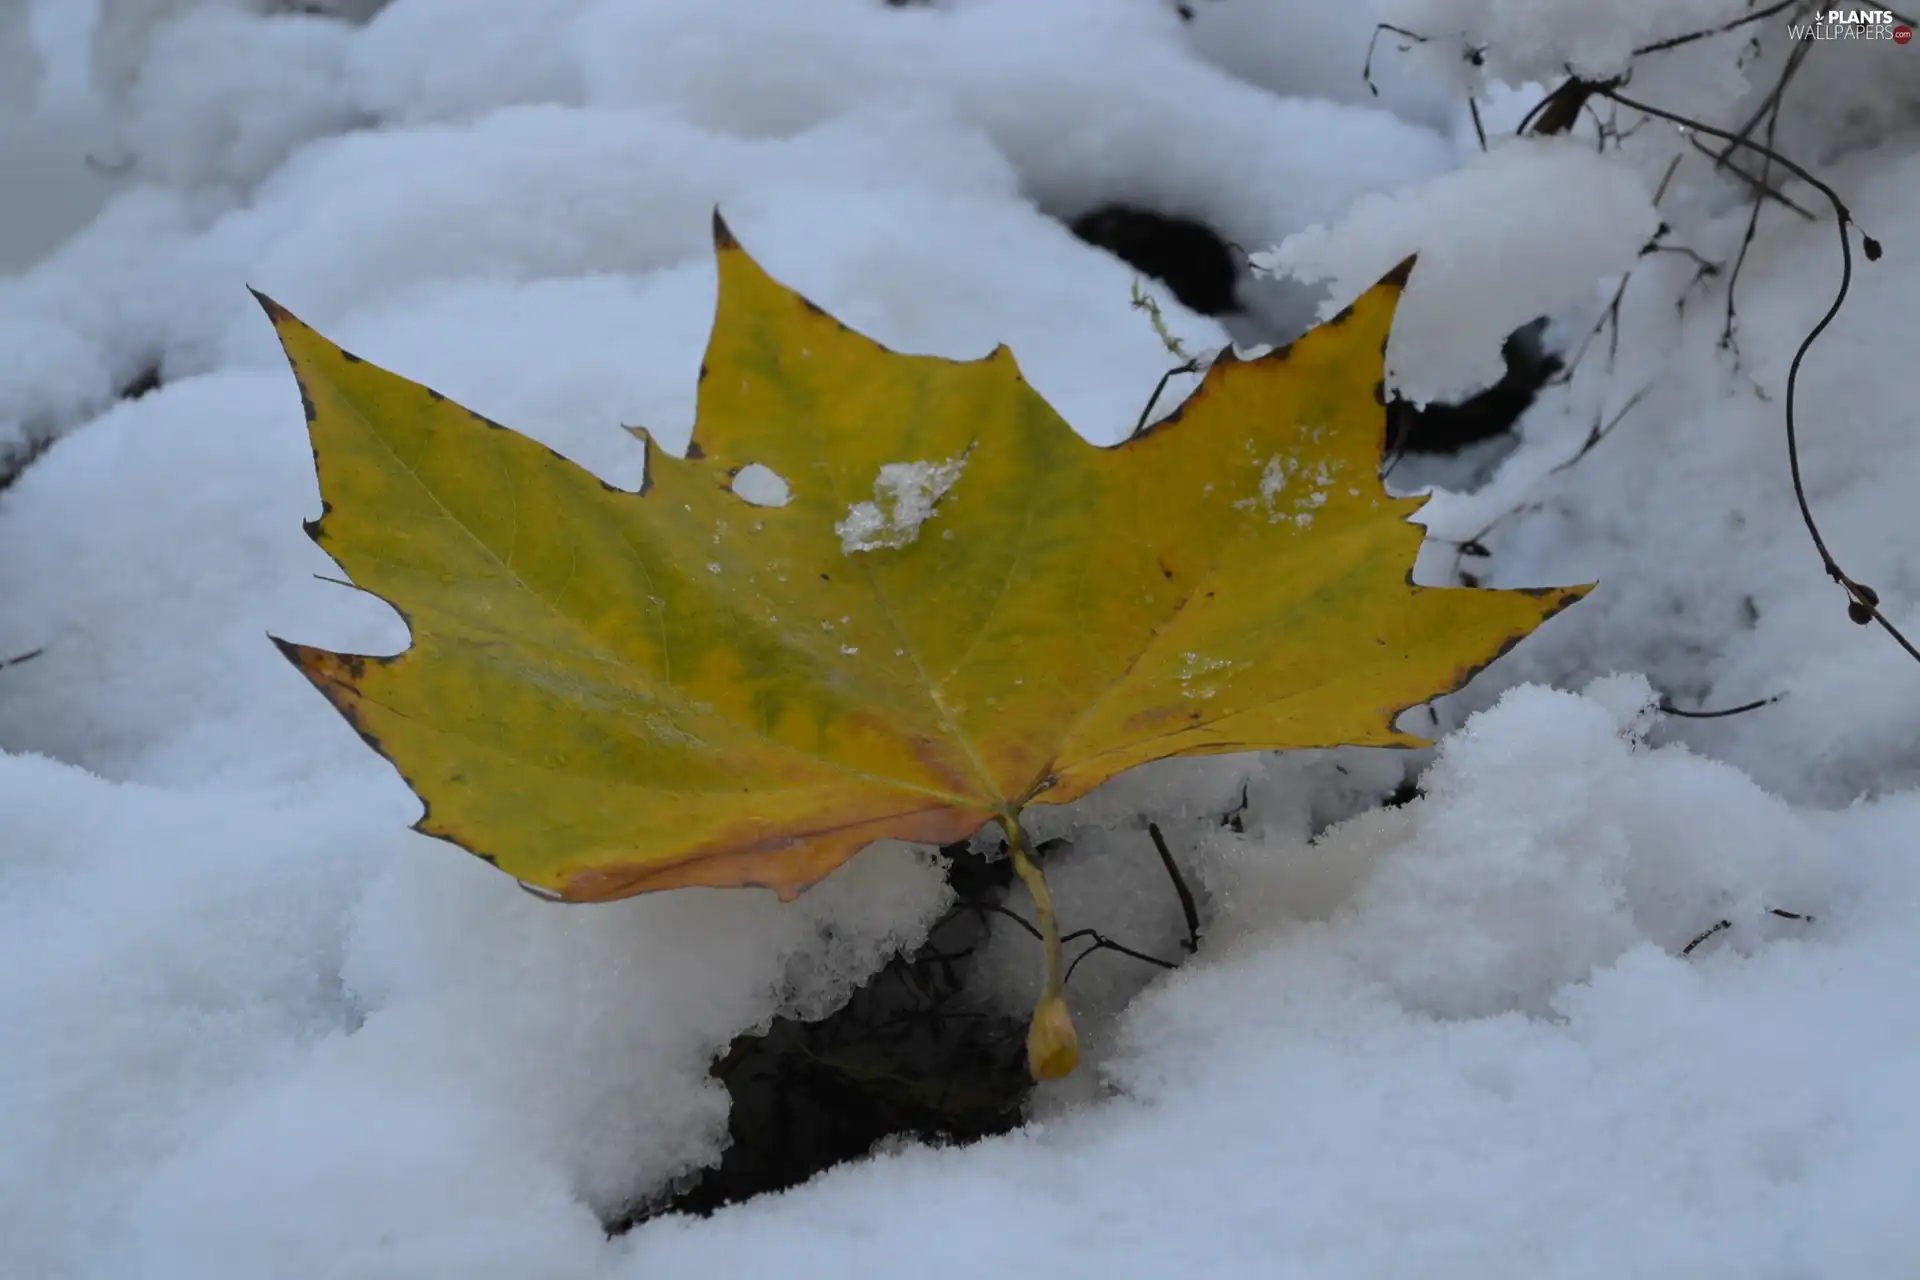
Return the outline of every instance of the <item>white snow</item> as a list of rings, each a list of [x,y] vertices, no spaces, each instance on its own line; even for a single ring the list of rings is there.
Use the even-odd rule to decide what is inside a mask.
[[[1637,172],[1596,153],[1589,142],[1566,139],[1513,140],[1467,160],[1460,168],[1391,194],[1363,197],[1336,225],[1309,227],[1287,238],[1272,252],[1255,255],[1256,266],[1311,281],[1327,281],[1334,296],[1321,311],[1328,316],[1409,256],[1418,255],[1388,347],[1389,385],[1406,398],[1420,403],[1461,399],[1498,381],[1505,370],[1501,346],[1510,333],[1539,316],[1560,314],[1588,297],[1596,281],[1627,270],[1660,221]]]
[[[850,505],[846,517],[834,525],[845,554],[908,546],[917,540],[921,527],[933,516],[939,503],[962,477],[970,452],[937,462],[898,462],[882,464],[873,485],[875,499]]]
[[[1687,1268],[1711,1276],[1867,1274],[1902,1266],[1913,1241],[1904,1185],[1918,1108],[1900,1079],[1920,1063],[1920,1027],[1896,1014],[1920,968],[1909,936],[1916,877],[1898,828],[1916,815],[1910,796],[1834,819],[1797,814],[1731,769],[1671,748],[1648,752],[1622,734],[1620,712],[1593,700],[1527,688],[1447,744],[1428,799],[1354,820],[1312,845],[1272,832],[1233,851],[1221,891],[1228,903],[1199,962],[1163,981],[1129,1010],[1109,1072],[1110,1093],[1012,1138],[960,1151],[904,1150],[828,1174],[798,1192],[698,1220],[655,1223],[632,1239],[633,1275],[738,1274],[773,1258],[801,1274],[881,1276],[911,1257],[917,1274],[1272,1275],[1614,1276]],[[1686,960],[1675,955],[1701,922],[1725,913],[1737,924]],[[1761,913],[1782,901],[1821,916],[1811,927]]]
[[[1722,346],[1727,276],[1748,224],[1744,192],[1675,130],[1603,104],[1567,139],[1478,144],[1465,95],[1498,135],[1566,71],[1617,73],[1636,48],[1747,12],[1732,0],[1194,0],[1191,23],[1160,0],[727,0],[399,0],[304,6],[273,0],[41,0],[0,6],[0,362],[0,467],[51,443],[0,497],[0,663],[0,724],[0,1276],[132,1280],[350,1276],[583,1280],[724,1275],[1899,1276],[1914,1259],[1920,956],[1920,670],[1876,631],[1851,625],[1792,504],[1780,418],[1787,360],[1830,297],[1838,264],[1826,207],[1799,183],[1786,192],[1821,222],[1769,204],[1740,274],[1733,346]],[[302,535],[319,502],[297,395],[248,283],[349,345],[637,489],[645,452],[621,423],[685,444],[714,294],[708,224],[715,205],[768,270],[890,348],[971,359],[1006,341],[1034,385],[1092,442],[1124,438],[1167,362],[1160,338],[1129,304],[1135,269],[1075,240],[1059,221],[1116,200],[1201,220],[1342,304],[1409,253],[1421,255],[1390,352],[1395,387],[1416,399],[1484,386],[1508,331],[1543,314],[1576,367],[1542,394],[1489,483],[1429,502],[1420,583],[1602,584],[1466,690],[1405,722],[1442,742],[1435,754],[1345,750],[1165,761],[1065,809],[1031,809],[1034,836],[1073,835],[1048,872],[1063,921],[1174,959],[1187,933],[1144,821],[1157,821],[1202,906],[1203,947],[1177,974],[1098,953],[1072,979],[1088,1065],[1035,1097],[1026,1129],[961,1150],[899,1144],[787,1194],[606,1239],[600,1220],[718,1159],[727,1097],[707,1072],[716,1051],[782,1012],[819,1016],[941,913],[949,893],[931,856],[876,847],[790,906],[755,891],[684,891],[591,908],[542,904],[478,861],[408,830],[418,803],[265,639],[393,653],[406,631]],[[1792,85],[1775,144],[1821,169],[1887,249],[1804,367],[1800,405],[1808,493],[1834,551],[1902,627],[1920,628],[1919,456],[1907,383],[1920,232],[1920,54],[1881,42],[1816,47]],[[1631,92],[1739,128],[1791,55],[1781,20],[1632,59]],[[905,544],[953,493],[966,457],[890,464],[841,530],[850,548]],[[1031,939],[996,930],[968,998],[1020,1012],[1039,981]],[[1155,288],[1172,331],[1193,350],[1229,337]],[[1678,721],[1651,706],[1728,707],[1779,694],[1778,703],[1727,720]],[[1381,38],[1372,97],[1358,67],[1380,18],[1431,38]],[[1278,468],[1261,494],[1290,514],[1312,486]],[[1196,648],[1186,676],[1196,699],[1230,676]],[[783,492],[747,467],[734,483],[749,503]],[[1379,809],[1413,769],[1426,794]]]
[[[1555,79],[1570,71],[1591,80],[1605,79],[1628,71],[1634,50],[1694,31],[1710,30],[1743,17],[1755,7],[1742,0],[1609,0],[1604,5],[1582,0],[1383,0],[1379,7],[1382,19],[1428,39],[1433,60],[1449,60],[1464,71],[1468,65],[1460,54],[1467,49],[1483,50],[1482,65],[1488,74],[1514,84]],[[1767,34],[1779,35],[1784,21]]]

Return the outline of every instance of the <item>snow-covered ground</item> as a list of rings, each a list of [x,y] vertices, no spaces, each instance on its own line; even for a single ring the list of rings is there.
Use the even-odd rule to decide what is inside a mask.
[[[1648,239],[1730,265],[1748,223],[1742,189],[1662,122],[1597,152],[1592,129],[1480,153],[1466,101],[1501,135],[1569,65],[1720,125],[1745,123],[1791,54],[1782,17],[1633,60],[1631,50],[1745,14],[1742,0],[1191,0],[1192,22],[1159,0],[415,0],[282,6],[229,0],[0,0],[0,272],[0,459],[54,442],[0,497],[0,658],[44,650],[0,675],[0,1276],[636,1278],[726,1275],[1833,1277],[1906,1275],[1920,1256],[1920,669],[1876,631],[1852,626],[1793,508],[1780,414],[1788,359],[1831,297],[1839,262],[1830,212],[1803,184],[1765,210],[1738,280],[1737,351],[1722,348],[1727,279]],[[1206,945],[1160,980],[1096,961],[1074,980],[1092,1061],[1037,1097],[1026,1129],[963,1149],[897,1148],[707,1219],[662,1217],[609,1241],[598,1218],[717,1159],[726,1126],[712,1055],[777,1013],[822,1014],[939,914],[948,894],[935,857],[876,847],[790,906],[755,891],[684,891],[591,908],[556,909],[409,826],[417,802],[268,644],[266,633],[362,652],[405,644],[396,618],[339,586],[299,526],[319,505],[298,400],[249,283],[359,351],[631,485],[642,462],[625,422],[683,444],[714,291],[707,222],[714,205],[775,275],[894,348],[971,357],[1007,341],[1035,385],[1092,441],[1123,435],[1169,360],[1129,297],[1133,269],[1072,237],[1061,221],[1116,200],[1198,219],[1340,300],[1411,250],[1422,255],[1390,356],[1408,394],[1457,394],[1496,374],[1500,338],[1540,313],[1574,351],[1632,269],[1617,321],[1525,417],[1521,445],[1483,489],[1435,496],[1422,581],[1603,585],[1434,715],[1444,739],[1411,805],[1366,808],[1430,758],[1348,751],[1156,766],[1047,821],[1081,833],[1055,880],[1065,919],[1171,954],[1181,925],[1137,821],[1160,817],[1204,893]],[[1791,82],[1775,142],[1823,172],[1886,249],[1806,364],[1799,387],[1807,488],[1834,551],[1901,627],[1920,630],[1920,458],[1908,381],[1920,266],[1920,45],[1822,43]],[[1010,1009],[1030,998],[1035,958],[1024,946],[981,962]],[[1677,722],[1649,706],[1722,707],[1779,694],[1778,703],[1726,720]],[[1161,298],[1169,324],[1194,347],[1219,347],[1225,331]],[[1381,40],[1370,94],[1359,73],[1376,19],[1433,37]],[[1244,834],[1211,823],[1245,789]]]

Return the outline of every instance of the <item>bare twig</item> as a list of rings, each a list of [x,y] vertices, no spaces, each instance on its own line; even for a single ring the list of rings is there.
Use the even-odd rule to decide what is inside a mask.
[[[1721,268],[1719,264],[1707,259],[1697,251],[1686,246],[1672,245],[1652,245],[1645,251],[1649,254],[1654,253],[1676,254],[1688,258],[1698,266],[1698,275],[1711,277],[1718,274]]]
[[[1714,937],[1732,928],[1734,923],[1729,919],[1722,918],[1693,938],[1680,952],[1683,957],[1691,956],[1697,949]],[[1813,915],[1777,908],[1766,908],[1765,914],[1782,919],[1809,924],[1814,923],[1816,919]]]
[[[1657,208],[1666,195],[1672,180],[1683,157],[1677,154],[1670,159],[1668,165],[1657,184],[1653,193],[1651,203]]]
[[[1766,142],[1761,171],[1755,185],[1762,191],[1770,190],[1773,162],[1771,158],[1786,87],[1812,47],[1810,42],[1795,47],[1782,74],[1769,96],[1770,107],[1766,109]],[[1762,202],[1756,199],[1751,208],[1740,246],[1727,281],[1725,318],[1720,342],[1723,348],[1733,349],[1736,322],[1736,296],[1738,280],[1756,233]],[[1721,162],[1726,164],[1728,157],[1722,155]]]
[[[1131,435],[1138,436],[1146,431],[1153,411],[1160,397],[1173,377],[1197,373],[1202,368],[1198,359],[1190,359],[1184,363],[1169,370],[1162,375],[1142,410]]]
[[[1739,129],[1724,135],[1722,139],[1726,144],[1717,152],[1713,153],[1717,167],[1727,165],[1735,153],[1750,140],[1753,132],[1776,108],[1778,97],[1784,90],[1786,75],[1784,69],[1782,76],[1772,87],[1756,109]],[[1793,54],[1789,55],[1788,66],[1794,66],[1796,62],[1794,54],[1799,54],[1802,60],[1806,55],[1800,50],[1812,48],[1810,43],[1797,46]]]
[[[970,911],[998,916],[1009,920],[1020,927],[1036,940],[1042,940],[1042,935],[1038,927],[1010,909],[998,904],[981,902],[966,902],[955,908],[955,912]]]
[[[1880,611],[1878,591],[1847,574],[1828,548],[1807,499],[1799,451],[1796,413],[1798,380],[1807,353],[1836,317],[1849,294],[1853,273],[1852,229],[1857,225],[1844,201],[1831,186],[1771,147],[1625,96],[1616,89],[1607,89],[1607,95],[1622,106],[1722,139],[1760,154],[1816,189],[1833,207],[1841,252],[1841,276],[1832,302],[1796,349],[1787,374],[1784,415],[1793,492],[1801,517],[1825,571],[1847,594],[1849,618],[1859,625],[1877,624],[1915,661],[1920,663],[1920,650]],[[1869,261],[1877,260],[1883,251],[1878,241],[1862,233],[1862,249]]]
[[[1070,979],[1080,963],[1093,954],[1100,951],[1112,951],[1166,970],[1177,969],[1178,964],[1130,948],[1109,939],[1092,929],[1081,929],[1062,938],[1063,944],[1084,937],[1092,939],[1091,945],[1079,953],[1066,968],[1063,981]]]
[[[1090,940],[1090,945],[1079,953],[1064,970],[1062,982],[1069,981],[1081,962],[1097,951],[1110,951],[1165,969],[1177,968],[1179,964],[1143,952],[1111,939],[1095,928],[1082,928],[1062,935],[1059,941],[1061,946],[1084,939]],[[1004,905],[981,901],[968,901],[959,904],[941,921],[942,925],[962,913],[971,912],[982,918],[990,915],[1010,921],[1036,940],[1045,942],[1044,933],[1034,924]],[[1189,923],[1190,936],[1197,947],[1197,915],[1194,910],[1191,895],[1179,873],[1169,862],[1168,868]],[[1049,841],[1039,847],[1041,852],[1058,842]],[[1155,828],[1150,825],[1158,844],[1160,839]]]
[[[1683,957],[1690,956],[1703,944],[1718,934],[1731,928],[1732,920],[1723,918],[1695,937],[1683,948],[1681,953]]]
[[[1372,78],[1371,70],[1378,41],[1383,32],[1391,32],[1417,44],[1427,43],[1428,37],[1388,23],[1377,23],[1370,39],[1362,70],[1363,80],[1373,96],[1379,96],[1379,91]],[[1400,46],[1400,52],[1407,52],[1411,50],[1413,43]]]
[[[1190,954],[1197,952],[1199,941],[1199,922],[1195,900],[1170,852],[1162,833],[1157,823],[1149,822],[1147,828],[1160,859],[1172,882],[1179,900],[1188,933],[1184,947]]]
[[[1593,426],[1577,451],[1545,472],[1534,481],[1535,485],[1574,466],[1587,456],[1622,423],[1648,392],[1649,387],[1643,387],[1632,395],[1610,419],[1602,420],[1597,415]],[[1470,555],[1479,558],[1490,557],[1491,553],[1484,541],[1498,526],[1517,515],[1539,509],[1539,501],[1529,501],[1510,508],[1494,518],[1469,537],[1453,543],[1455,550],[1454,573],[1468,586],[1479,586],[1479,577],[1461,570],[1461,560]],[[1434,539],[1444,545],[1447,540]]]
[[[1786,695],[1782,693],[1730,708],[1718,710],[1684,710],[1674,705],[1669,697],[1663,695],[1656,706],[1662,714],[1691,719],[1710,719],[1725,718],[1750,712],[1779,702]]]
[[[1805,3],[1805,0],[1778,0],[1780,1],[1716,27],[1699,30],[1657,41],[1633,50],[1633,56],[1638,57],[1672,49],[1717,35],[1729,33],[1739,28],[1765,19]]]
[[[1758,198],[1773,201],[1789,209],[1809,222],[1817,221],[1817,215],[1770,184],[1763,182],[1756,176],[1730,161],[1720,166],[1749,187]],[[1696,138],[1689,138],[1690,146],[1710,159],[1715,158],[1715,153]]]

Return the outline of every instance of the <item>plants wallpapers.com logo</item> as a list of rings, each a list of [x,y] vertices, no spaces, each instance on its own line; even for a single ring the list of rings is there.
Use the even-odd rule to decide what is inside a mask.
[[[1913,30],[1890,10],[1853,8],[1818,11],[1809,22],[1789,24],[1789,37],[1796,40],[1851,40],[1888,41],[1901,46],[1909,44],[1913,37]]]

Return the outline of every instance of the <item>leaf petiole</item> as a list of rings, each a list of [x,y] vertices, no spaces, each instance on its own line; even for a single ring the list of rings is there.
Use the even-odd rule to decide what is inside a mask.
[[[1071,1073],[1079,1061],[1077,1035],[1064,996],[1065,974],[1062,944],[1050,893],[1043,875],[1027,847],[1016,810],[1009,810],[999,817],[1007,833],[1015,870],[1033,899],[1038,927],[1043,941],[1046,970],[1045,981],[1030,1024],[1027,1046],[1030,1073],[1035,1080],[1059,1079]]]

